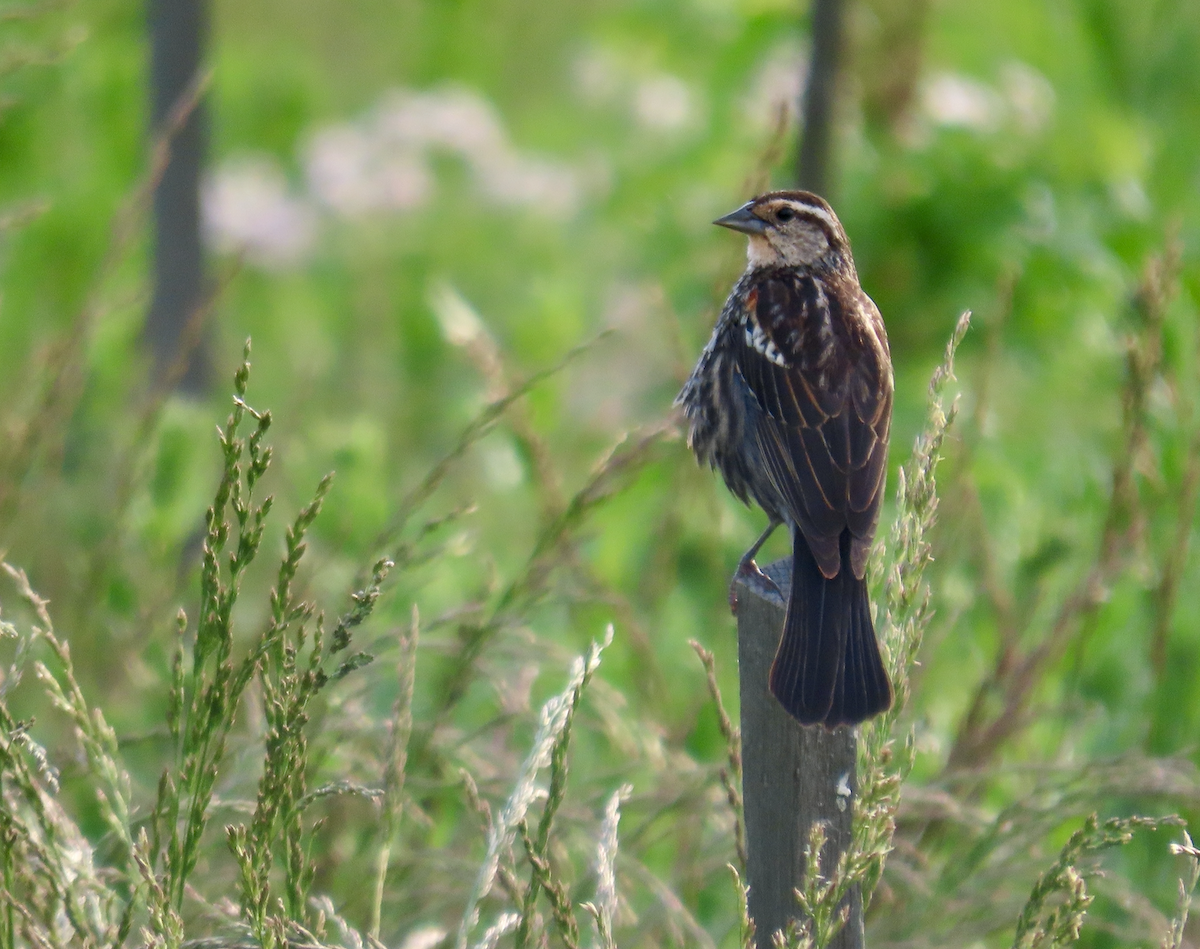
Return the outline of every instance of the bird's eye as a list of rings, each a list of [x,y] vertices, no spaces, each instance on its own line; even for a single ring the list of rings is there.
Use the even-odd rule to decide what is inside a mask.
[[[784,207],[777,211],[776,216],[777,220],[782,223],[786,223],[794,218],[795,213],[790,207]]]

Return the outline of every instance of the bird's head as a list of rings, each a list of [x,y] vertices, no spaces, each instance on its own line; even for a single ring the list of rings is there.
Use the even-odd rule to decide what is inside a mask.
[[[826,201],[814,194],[802,191],[779,191],[759,196],[713,223],[747,234],[749,238],[748,258],[750,267],[806,266],[834,265],[850,258],[848,239],[837,217]]]

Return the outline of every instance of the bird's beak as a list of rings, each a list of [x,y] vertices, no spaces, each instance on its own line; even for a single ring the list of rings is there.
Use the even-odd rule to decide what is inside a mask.
[[[762,234],[768,226],[766,222],[757,216],[750,210],[752,202],[749,202],[733,212],[715,220],[714,224],[747,234],[756,235]]]

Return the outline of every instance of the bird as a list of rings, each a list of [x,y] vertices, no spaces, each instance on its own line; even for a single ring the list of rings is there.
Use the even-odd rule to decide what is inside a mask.
[[[686,420],[689,446],[699,462],[719,471],[730,491],[747,505],[753,500],[768,516],[767,528],[741,559],[730,590],[730,604],[736,613],[736,583],[779,592],[775,585],[753,560],[777,526],[788,527],[794,559],[784,627],[770,673],[768,686],[785,711],[803,725],[855,725],[891,708],[893,693],[873,628],[866,578],[867,563],[878,523],[885,481],[894,387],[889,343],[880,311],[861,287],[846,232],[829,203],[807,191],[776,191],[760,195],[713,223],[748,235],[747,267],[730,292],[708,342],[676,400]]]

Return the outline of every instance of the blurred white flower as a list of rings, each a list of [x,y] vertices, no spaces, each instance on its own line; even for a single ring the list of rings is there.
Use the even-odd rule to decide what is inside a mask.
[[[920,119],[910,131],[911,144],[922,145],[928,143],[928,134],[933,126],[966,128],[981,133],[993,133],[1003,127],[1031,136],[1044,129],[1052,117],[1055,101],[1053,86],[1041,73],[1024,63],[1012,60],[1000,69],[999,90],[982,82],[960,74],[945,72],[934,74],[921,83]]]
[[[272,157],[261,154],[232,159],[217,167],[204,184],[201,194],[203,230],[207,243],[218,250],[242,253],[251,262],[267,268],[278,268],[296,264],[307,258],[316,240],[316,214],[308,202],[291,194],[283,171]]]
[[[1000,96],[987,85],[965,76],[951,73],[940,73],[933,76],[923,84],[921,100],[924,111],[937,125],[968,128],[978,131],[994,131],[998,126],[1003,116],[1004,104]]]
[[[1034,134],[1044,128],[1052,115],[1055,103],[1054,89],[1049,80],[1034,68],[1020,61],[1012,61],[1002,67],[1000,76],[1002,89],[1017,123],[1024,133]]]
[[[315,197],[331,210],[346,216],[357,216],[373,211],[402,211],[419,207],[427,200],[432,190],[432,178],[421,155],[412,149],[391,147],[370,129],[350,124],[337,124],[320,129],[311,138],[305,151],[304,159],[308,184]]]
[[[643,127],[653,130],[672,132],[686,127],[694,117],[693,96],[686,83],[675,75],[661,74],[644,80],[637,85],[634,97],[634,115]]]
[[[345,213],[357,213],[371,205],[371,194],[364,170],[369,163],[371,150],[369,138],[359,129],[351,125],[333,125],[320,130],[313,135],[305,150],[304,163],[308,184],[315,197],[330,208]]]
[[[354,216],[371,211],[405,211],[425,204],[432,195],[434,184],[427,157],[431,151],[446,152],[465,161],[484,196],[502,205],[527,207],[553,217],[573,213],[581,198],[577,173],[565,165],[520,153],[514,148],[494,107],[478,93],[462,88],[453,87],[423,92],[396,89],[384,94],[377,106],[360,122],[327,127],[312,135],[305,160],[310,187],[325,205],[339,214]]]
[[[617,57],[608,51],[600,48],[590,48],[577,57],[573,64],[573,72],[576,84],[584,98],[595,103],[606,103],[615,101],[620,97],[624,84],[624,79]]]
[[[546,216],[561,217],[575,212],[582,198],[581,173],[565,164],[520,152],[514,147],[494,106],[473,90],[451,87],[424,92],[400,89],[387,92],[361,120],[328,124],[313,130],[300,150],[307,196],[293,195],[278,163],[269,156],[247,156],[224,163],[209,178],[202,197],[206,240],[215,248],[243,253],[249,261],[264,267],[283,267],[303,261],[313,248],[320,219],[318,207],[343,218],[411,211],[431,201],[436,183],[429,159],[432,152],[448,153],[465,163],[482,197],[498,205],[528,208]]]
[[[509,441],[494,441],[480,448],[483,473],[492,488],[498,491],[507,491],[519,486],[524,480],[525,470],[514,446]]]
[[[428,302],[438,321],[446,340],[455,346],[464,347],[489,338],[488,331],[473,306],[450,284],[444,281],[438,281],[431,286],[428,292]]]
[[[1059,226],[1057,204],[1053,190],[1043,182],[1034,181],[1027,184],[1021,198],[1026,217],[1025,221],[1021,229],[1024,236],[1032,242],[1048,242],[1056,235]]]
[[[781,112],[786,112],[789,123],[799,122],[800,105],[808,70],[808,58],[797,43],[788,42],[778,46],[767,55],[751,86],[751,90],[744,103],[743,110],[754,127],[761,129],[771,128],[778,122]]]
[[[573,64],[574,79],[582,98],[590,104],[613,106],[629,112],[636,123],[648,132],[674,134],[697,125],[704,112],[702,93],[677,75],[665,72],[647,73],[642,65],[615,51],[594,46],[579,54]]]
[[[401,944],[400,949],[433,949],[445,940],[448,934],[447,930],[434,926],[423,926],[410,931]]]
[[[510,154],[494,156],[490,161],[476,163],[475,172],[482,191],[499,204],[530,207],[548,216],[565,217],[574,211],[579,202],[579,186],[576,174],[572,170],[552,162]]]
[[[1152,209],[1151,202],[1141,181],[1134,177],[1127,177],[1111,183],[1109,187],[1110,193],[1114,202],[1121,212],[1127,216],[1136,220],[1145,220],[1150,214]]]
[[[426,92],[395,90],[385,93],[375,111],[374,121],[369,123],[378,137],[412,149],[438,147],[464,155],[476,157],[509,148],[508,141],[501,121],[494,107],[477,93],[457,86]]]

